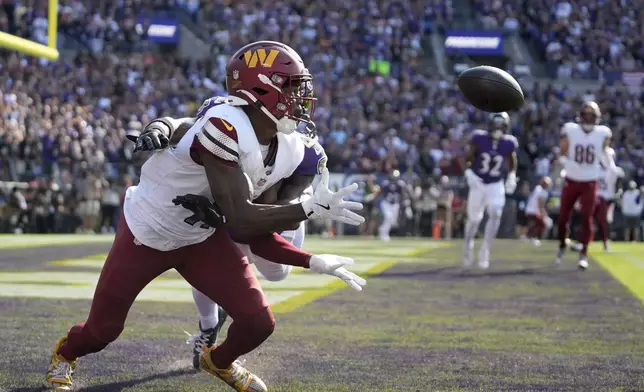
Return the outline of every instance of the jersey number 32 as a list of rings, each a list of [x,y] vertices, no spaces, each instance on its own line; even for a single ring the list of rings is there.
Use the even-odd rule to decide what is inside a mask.
[[[481,164],[480,173],[483,174],[493,176],[493,177],[500,176],[504,158],[500,155],[495,155],[493,156],[488,153],[481,153]]]

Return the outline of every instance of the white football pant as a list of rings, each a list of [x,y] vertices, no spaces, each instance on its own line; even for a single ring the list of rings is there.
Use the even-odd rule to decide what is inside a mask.
[[[495,183],[483,184],[475,188],[470,188],[468,195],[467,208],[467,221],[465,231],[465,247],[463,259],[465,265],[469,265],[471,262],[474,243],[474,239],[478,231],[479,224],[487,210],[488,218],[485,229],[484,238],[479,254],[479,265],[485,268],[489,262],[489,255],[492,241],[496,236],[498,232],[505,203],[505,188],[503,180]]]
[[[380,208],[382,215],[382,222],[378,230],[380,239],[387,240],[389,239],[389,235],[392,227],[396,225],[398,219],[399,211],[400,206],[399,203],[392,203],[386,200],[382,200],[380,204]]]
[[[250,264],[254,264],[257,269],[267,281],[280,281],[289,276],[293,266],[280,264],[269,261],[252,253],[249,246],[245,244],[237,244],[242,251],[248,258]],[[200,325],[203,330],[214,328],[218,323],[218,307],[216,303],[193,287],[192,290],[193,298],[200,315]],[[305,225],[302,221],[300,225],[296,230],[282,232],[281,235],[295,246],[301,249],[303,246],[305,235]]]

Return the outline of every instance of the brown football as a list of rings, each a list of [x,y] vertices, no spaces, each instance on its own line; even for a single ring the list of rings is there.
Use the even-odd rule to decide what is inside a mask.
[[[524,102],[524,94],[518,82],[510,74],[499,68],[488,66],[477,66],[464,71],[458,76],[457,85],[465,97],[472,105],[481,110],[488,112],[502,112],[514,110],[522,106]]]

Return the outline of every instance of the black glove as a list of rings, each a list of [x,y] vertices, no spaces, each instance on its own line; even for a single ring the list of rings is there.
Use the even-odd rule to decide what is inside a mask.
[[[142,133],[138,136],[132,134],[126,135],[127,138],[135,143],[135,149],[132,151],[135,153],[139,151],[152,151],[167,148],[169,144],[171,135],[173,130],[172,125],[163,119],[156,119],[151,122],[143,129]]]
[[[192,194],[188,194],[175,197],[172,201],[175,205],[179,205],[193,212],[195,214],[183,220],[187,223],[192,226],[199,222],[203,222],[204,223],[200,226],[205,229],[212,228],[217,228],[227,223],[226,217],[222,214],[218,206],[214,203],[204,196]]]

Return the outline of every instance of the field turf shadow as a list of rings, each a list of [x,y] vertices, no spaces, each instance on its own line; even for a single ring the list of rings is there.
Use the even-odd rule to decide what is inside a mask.
[[[191,368],[192,369],[182,369],[159,373],[136,379],[125,381],[107,383],[98,385],[94,385],[78,389],[74,389],[79,392],[117,392],[137,385],[156,380],[168,380],[177,377],[199,373],[199,371]],[[44,392],[49,390],[45,385],[40,387],[32,388],[19,388],[11,390],[11,392]],[[172,388],[166,390],[157,390],[154,392],[171,392]]]
[[[115,382],[89,386],[78,390],[80,392],[117,392],[130,387],[156,380],[168,380],[172,378],[186,375],[195,374],[199,372],[198,370],[190,368],[191,369],[184,369],[174,370],[166,372],[154,374],[136,379],[125,381]],[[172,388],[167,391],[158,390],[154,392],[171,392]]]
[[[486,277],[492,278],[497,277],[502,278],[516,276],[549,276],[555,274],[559,276],[570,274],[578,274],[577,270],[558,270],[548,266],[540,267],[531,267],[503,270],[479,270],[474,267],[468,269],[458,266],[446,266],[444,267],[437,267],[421,268],[415,271],[401,271],[394,269],[388,270],[378,275],[378,278],[385,279],[393,279],[408,278],[422,280],[426,278],[430,279],[433,277],[437,277],[454,279],[463,278]]]

